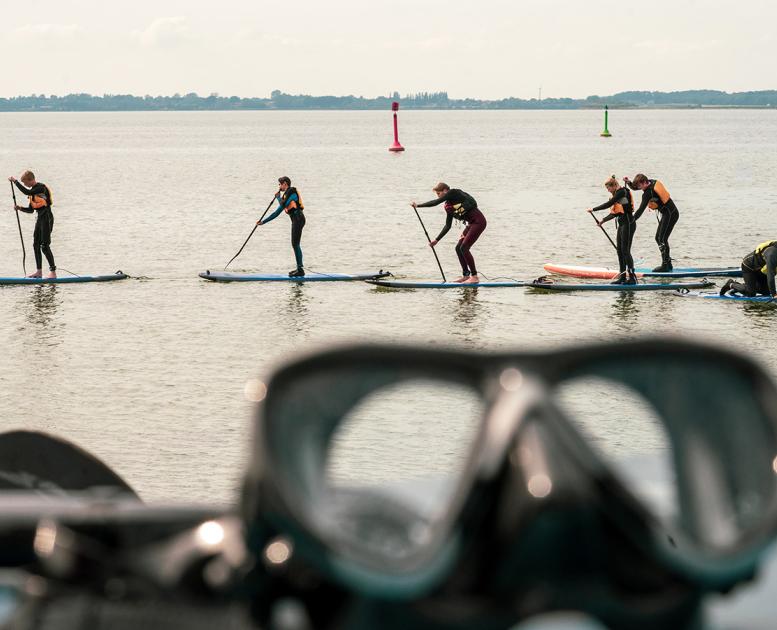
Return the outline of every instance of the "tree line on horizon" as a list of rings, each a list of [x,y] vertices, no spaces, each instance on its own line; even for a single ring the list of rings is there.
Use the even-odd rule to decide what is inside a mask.
[[[205,96],[192,93],[169,96],[139,96],[123,94],[106,94],[99,96],[84,93],[61,96],[45,94],[0,98],[0,111],[13,112],[36,111],[185,111],[208,110],[371,110],[388,109],[393,101],[398,101],[405,109],[579,109],[600,107],[607,105],[612,108],[668,107],[687,108],[716,107],[777,107],[777,90],[729,93],[715,90],[693,90],[670,92],[632,91],[622,92],[608,96],[589,96],[585,99],[557,98],[530,99],[510,98],[495,100],[471,99],[450,99],[447,92],[423,92],[401,96],[396,92],[389,96],[372,98],[357,96],[327,96],[293,95],[274,90],[268,98],[255,98],[225,97],[215,93]]]

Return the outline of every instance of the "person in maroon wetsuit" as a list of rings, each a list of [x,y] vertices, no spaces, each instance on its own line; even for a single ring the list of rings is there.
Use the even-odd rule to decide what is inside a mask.
[[[466,226],[461,235],[455,249],[458,258],[462,267],[462,276],[454,281],[460,283],[475,284],[480,282],[474,258],[471,252],[471,247],[475,243],[487,226],[486,218],[478,208],[476,200],[469,194],[459,189],[451,189],[447,184],[440,182],[432,189],[437,194],[437,199],[422,203],[411,202],[412,207],[430,207],[445,203],[446,222],[436,239],[430,242],[430,247],[435,247],[451,228],[453,219],[465,222]]]

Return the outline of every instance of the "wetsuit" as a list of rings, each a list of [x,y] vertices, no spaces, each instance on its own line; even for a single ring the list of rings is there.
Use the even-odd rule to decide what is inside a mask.
[[[643,192],[641,203],[634,215],[635,221],[639,219],[647,207],[657,210],[659,214],[659,221],[655,237],[656,242],[662,257],[662,264],[653,271],[672,271],[672,265],[668,240],[679,218],[679,211],[666,189],[660,181],[653,179],[648,179],[649,185]],[[628,185],[634,190],[638,189],[631,181]]]
[[[741,266],[743,274],[743,283],[736,282],[731,280],[726,283],[720,293],[724,294],[729,290],[739,293],[748,297],[755,297],[756,295],[777,296],[777,288],[775,284],[775,276],[777,272],[777,241],[768,241],[756,247],[755,251],[747,255],[743,260]]]
[[[302,231],[306,223],[304,212],[304,208],[298,192],[295,187],[289,187],[279,199],[279,204],[275,211],[261,222],[265,224],[276,218],[282,211],[286,212],[291,220],[291,242],[295,257],[297,268],[295,275],[300,275],[304,272],[303,265],[303,254],[300,246]]]
[[[34,230],[33,248],[36,264],[36,269],[42,269],[42,256],[44,254],[52,272],[56,270],[55,260],[50,247],[54,221],[51,205],[51,196],[47,186],[41,182],[37,182],[29,189],[17,180],[14,182],[19,190],[30,198],[31,206],[21,207],[22,212],[31,213],[38,212]],[[38,207],[33,207],[33,198],[38,203],[44,203]]]
[[[626,272],[628,272],[628,283],[636,282],[633,259],[631,252],[631,248],[636,228],[636,222],[633,212],[633,201],[630,191],[624,187],[620,187],[613,195],[609,201],[594,208],[594,212],[610,208],[610,214],[601,221],[601,224],[612,219],[616,219],[617,228],[616,239],[616,246],[618,257],[620,274],[614,283],[618,284],[626,282]]]
[[[439,241],[446,235],[451,228],[453,219],[465,222],[466,226],[461,235],[455,249],[458,258],[462,268],[462,276],[478,275],[475,261],[470,250],[487,226],[486,218],[478,208],[476,200],[469,194],[459,189],[450,189],[447,193],[436,199],[416,205],[419,207],[430,207],[445,203],[446,223],[435,240]]]

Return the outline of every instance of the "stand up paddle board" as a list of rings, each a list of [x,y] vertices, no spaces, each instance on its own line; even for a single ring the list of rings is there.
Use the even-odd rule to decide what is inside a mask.
[[[121,280],[128,278],[129,276],[120,271],[110,275],[88,276],[69,276],[50,279],[44,278],[12,277],[0,277],[0,285],[12,285],[65,284],[92,282],[103,282]]]
[[[515,281],[468,283],[441,282],[408,281],[388,280],[367,280],[367,282],[376,286],[391,288],[415,289],[422,288],[444,289],[467,288],[481,288],[479,287],[492,288],[525,287],[530,283],[519,281]]]
[[[199,277],[212,281],[225,282],[293,282],[358,281],[382,278],[391,275],[389,272],[381,270],[375,273],[361,273],[353,274],[310,272],[303,276],[292,277],[280,274],[265,274],[230,272],[207,271],[199,274]]]
[[[614,291],[618,292],[671,290],[682,290],[706,288],[714,286],[714,282],[706,281],[700,281],[680,283],[668,283],[664,284],[656,283],[624,284],[605,284],[583,283],[560,283],[546,282],[530,283],[525,286],[534,289],[552,291]]]
[[[690,268],[676,268],[668,272],[655,272],[647,268],[636,268],[635,272],[638,277],[673,278],[696,277],[742,277],[741,267],[719,268]],[[604,279],[613,279],[619,274],[618,270],[607,267],[581,266],[549,263],[544,265],[544,269],[551,273],[581,278]]]
[[[727,294],[722,296],[715,292],[685,291],[678,291],[675,295],[682,297],[690,297],[712,299],[726,301],[756,302],[761,303],[773,303],[777,306],[777,301],[769,296],[762,296],[762,295],[751,297],[733,294]]]

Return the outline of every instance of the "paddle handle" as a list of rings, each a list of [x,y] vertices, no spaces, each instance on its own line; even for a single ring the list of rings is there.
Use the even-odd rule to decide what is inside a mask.
[[[259,220],[254,226],[254,227],[238,251],[226,265],[225,264],[224,270],[238,257],[243,250],[246,245],[253,235],[259,225],[259,223],[263,220],[270,208],[274,203],[277,196],[277,192],[261,216]]]
[[[446,278],[437,254],[434,247],[430,247],[432,251],[436,261],[442,277],[444,283],[448,283]],[[431,240],[427,230],[415,206],[413,206],[416,215],[419,221],[426,236],[428,242],[431,246]]]
[[[19,214],[18,209],[16,209],[17,204],[17,200],[16,200],[14,183],[10,182],[12,194],[16,216],[17,223],[20,239],[23,255],[23,269],[25,277],[26,275],[26,250],[23,237]]]

